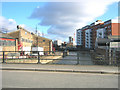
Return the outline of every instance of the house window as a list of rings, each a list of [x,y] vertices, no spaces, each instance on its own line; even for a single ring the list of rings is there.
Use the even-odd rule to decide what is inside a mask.
[[[45,42],[45,40],[42,41]]]
[[[25,35],[27,35],[27,32],[25,32]]]
[[[24,41],[24,39],[22,38],[23,43]]]
[[[5,39],[3,42],[3,46],[5,46]]]
[[[25,42],[27,42],[27,39],[25,39]]]

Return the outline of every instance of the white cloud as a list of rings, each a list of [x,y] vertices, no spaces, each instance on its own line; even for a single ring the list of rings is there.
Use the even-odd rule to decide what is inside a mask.
[[[5,17],[1,16],[0,17],[0,31],[5,31],[6,33],[6,29],[8,33],[9,32],[16,31],[17,29],[17,22],[13,19],[6,19]],[[24,24],[20,24],[20,26],[27,30],[31,32],[34,32],[35,34],[35,29],[33,29],[33,28],[28,26]],[[40,33],[39,30],[38,32]]]
[[[30,17],[31,18],[36,19],[40,19],[40,21],[39,25],[47,26],[51,26],[48,30],[48,34],[55,38],[55,39],[60,38],[63,40],[65,40],[69,36],[71,35],[72,37],[75,31],[76,33],[76,29],[80,28],[85,25],[87,25],[88,22],[90,22],[92,23],[95,19],[96,18],[104,14],[106,11],[109,5],[115,2],[117,2],[120,0],[80,0],[80,1],[76,3],[72,2],[50,2],[41,7],[35,9]],[[56,36],[53,36],[54,35]]]
[[[119,22],[120,24],[120,16],[118,17],[117,17],[113,19],[112,18],[112,23],[118,23]]]
[[[24,24],[20,24],[18,25],[25,29],[29,31],[30,32],[31,32],[35,33],[36,29],[33,28]],[[39,33],[41,32],[39,31],[38,31]]]
[[[7,31],[6,30],[9,32],[9,31],[13,31],[16,30],[17,24],[15,20],[13,19],[6,19],[5,17],[1,16],[0,17],[0,31],[3,30]]]

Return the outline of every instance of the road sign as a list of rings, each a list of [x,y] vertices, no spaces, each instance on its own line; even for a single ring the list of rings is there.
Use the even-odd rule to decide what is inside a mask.
[[[120,48],[120,42],[110,42],[110,48]]]

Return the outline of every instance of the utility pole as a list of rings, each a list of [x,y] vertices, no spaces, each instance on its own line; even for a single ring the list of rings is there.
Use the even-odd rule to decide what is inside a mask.
[[[37,31],[38,33],[37,28],[37,24],[36,27],[36,29],[35,32],[37,36]]]

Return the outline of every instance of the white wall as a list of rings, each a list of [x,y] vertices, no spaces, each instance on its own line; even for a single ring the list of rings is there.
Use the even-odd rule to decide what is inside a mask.
[[[78,30],[77,33],[77,45],[82,45],[82,30]]]
[[[29,50],[30,51],[31,51],[31,47],[23,47],[23,51],[28,51],[26,52],[24,53],[26,54],[30,54]]]
[[[87,29],[86,31],[85,29],[85,47],[87,48],[91,48],[91,37],[92,39],[91,34],[91,29]]]
[[[99,29],[97,31],[97,38],[105,38],[105,29],[103,28]]]
[[[56,43],[54,44],[60,46],[62,43],[62,41],[60,40],[55,40],[54,42]]]

